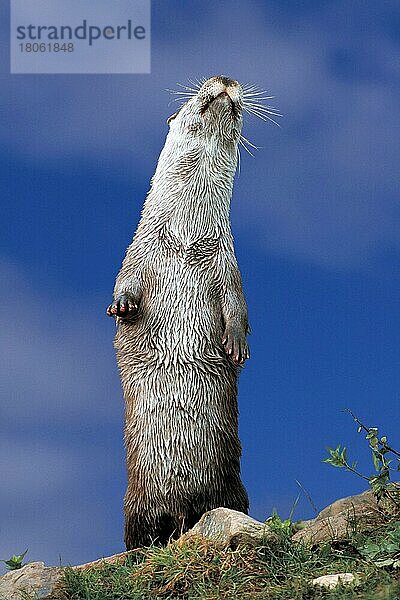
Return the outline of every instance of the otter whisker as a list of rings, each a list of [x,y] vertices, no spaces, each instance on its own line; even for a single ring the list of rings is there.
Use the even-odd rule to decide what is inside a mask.
[[[273,116],[282,117],[283,115],[276,108],[272,107],[267,107],[260,105],[249,104],[247,103],[244,107],[244,109],[249,108],[253,109],[255,112],[259,112],[262,114],[268,114]]]
[[[242,134],[241,135],[241,139],[246,143],[252,147],[253,149],[258,150],[261,148],[255,145]]]
[[[269,99],[273,97],[265,92],[253,93],[249,93],[245,91],[243,93],[243,97],[246,98],[258,100],[256,99]]]
[[[258,86],[254,85],[249,85],[243,84],[242,87],[243,91],[250,93],[267,93],[266,90],[263,89]]]
[[[198,91],[202,85],[202,83],[196,78],[193,79],[195,80],[189,79],[188,78],[189,83],[194,86],[197,90]]]
[[[167,89],[166,91],[173,94],[177,96],[177,97],[171,99],[167,106],[169,106],[174,102],[180,102],[178,111],[187,101],[188,101],[192,99],[194,96],[194,94],[187,92],[182,91],[178,91]]]
[[[254,158],[254,154],[245,146],[243,142],[239,141],[239,144],[245,149],[248,154]]]
[[[266,114],[260,114],[260,112],[258,112],[247,106],[247,108],[245,105],[244,110],[247,112],[254,115],[264,121],[266,121],[268,120],[272,122],[279,127],[280,127],[280,124]]]
[[[243,108],[248,112],[251,112],[256,115],[267,117],[269,116],[276,117],[282,117],[282,114],[271,111],[263,111],[259,109],[252,107]]]
[[[246,152],[254,158],[254,155],[248,147],[247,147],[243,137],[242,135],[239,139],[238,144],[240,144],[246,151]]]
[[[168,104],[169,107],[173,102],[177,102],[180,101],[180,103],[178,106],[177,111],[179,111],[182,107],[189,99],[179,98],[172,98]]]
[[[262,100],[269,100],[274,98],[275,96],[268,94],[264,91],[256,93],[249,93],[245,91],[243,93],[243,98],[257,101]]]
[[[279,123],[270,117],[282,117],[282,115],[276,107],[263,104],[263,102],[274,98],[274,96],[269,95],[266,91],[259,88],[255,85],[242,85],[243,93],[243,108],[247,113],[252,114],[264,121],[268,120],[280,127]]]
[[[196,94],[198,91],[198,89],[181,84],[177,83],[176,84],[177,86],[183,88],[183,89],[191,92]]]
[[[193,97],[177,97],[179,98],[174,98],[170,101],[173,102],[181,101],[183,103],[184,103],[188,100],[192,98]]]
[[[278,118],[282,117],[282,115],[269,112],[265,112],[259,111],[252,109],[250,109],[246,111],[249,112],[250,112],[256,116],[263,117],[268,119],[270,117],[278,117]]]
[[[244,105],[250,105],[248,106],[258,107],[267,110],[272,110],[277,111],[279,110],[275,107],[271,105],[261,103],[258,99],[254,100],[246,100],[244,101]]]
[[[244,94],[243,97],[244,101],[257,102],[273,99],[275,97],[273,96],[262,96],[250,95]]]
[[[192,98],[194,96],[186,96],[188,97],[183,96],[179,96],[179,97],[174,98],[170,101],[173,102],[182,101],[182,103],[184,103]]]
[[[166,89],[166,91],[175,95],[191,97],[193,97],[197,94],[196,93],[187,91],[179,90]]]
[[[261,87],[260,89],[259,86],[251,84],[243,84],[242,87],[243,90],[246,91],[257,91],[257,92],[261,91]]]
[[[269,117],[266,115],[260,115],[260,113],[257,113],[250,110],[247,110],[248,113],[252,114],[256,117],[257,117],[263,121],[270,121],[279,127],[280,127],[280,124],[276,121],[270,117]]]
[[[258,102],[249,101],[245,101],[244,104],[251,107],[264,109],[267,110],[279,111],[279,109],[277,107],[270,105],[263,104]]]
[[[250,85],[245,85],[243,86],[242,87],[243,93],[243,97],[245,98],[264,99],[270,99],[275,97],[270,95],[269,95],[267,91],[263,89],[261,89],[257,86],[253,85],[249,86]]]

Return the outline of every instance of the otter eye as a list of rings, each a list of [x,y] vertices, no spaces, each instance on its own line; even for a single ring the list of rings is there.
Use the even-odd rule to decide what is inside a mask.
[[[167,122],[168,126],[170,124],[173,119],[175,119],[178,114],[179,111],[176,112],[169,117],[166,122]]]

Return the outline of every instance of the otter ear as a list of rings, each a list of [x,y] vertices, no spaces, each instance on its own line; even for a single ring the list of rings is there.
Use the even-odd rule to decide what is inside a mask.
[[[173,119],[175,119],[179,112],[178,110],[177,112],[176,112],[169,117],[166,122],[167,122],[168,126],[170,124]]]

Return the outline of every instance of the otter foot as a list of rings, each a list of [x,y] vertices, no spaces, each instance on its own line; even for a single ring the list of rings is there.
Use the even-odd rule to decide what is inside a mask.
[[[226,328],[223,338],[222,343],[224,347],[227,354],[231,357],[233,361],[236,365],[240,365],[244,364],[245,360],[250,357],[248,345],[246,340],[246,336],[242,333],[240,329],[231,326]]]
[[[137,313],[138,307],[137,303],[133,300],[131,296],[127,294],[123,294],[115,299],[113,303],[109,305],[106,311],[108,315],[112,317],[129,318],[133,316]]]

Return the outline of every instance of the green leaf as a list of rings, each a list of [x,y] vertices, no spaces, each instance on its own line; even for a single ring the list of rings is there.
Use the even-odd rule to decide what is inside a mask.
[[[379,472],[381,467],[381,461],[375,450],[372,450],[372,454],[374,466],[376,471]]]
[[[339,444],[336,449],[333,449],[328,447],[327,450],[330,455],[328,458],[323,459],[323,461],[337,467],[342,467],[346,466],[346,448],[341,449]]]
[[[375,438],[378,432],[378,428],[372,427],[370,428],[368,428],[368,433],[366,437],[368,439],[375,436]]]
[[[394,561],[394,559],[393,558],[389,558],[387,559],[374,561],[375,563],[378,567],[387,566],[393,565]]]
[[[365,544],[358,549],[361,554],[366,557],[372,559],[376,557],[380,552],[381,551],[380,546],[374,543],[370,542],[366,542]]]
[[[378,446],[378,438],[375,436],[371,436],[369,439],[369,443],[371,448],[376,449]]]
[[[384,544],[384,550],[389,553],[395,553],[399,551],[399,547],[398,544],[389,542]]]
[[[27,553],[28,549],[25,552],[19,555],[12,555],[10,559],[2,561],[3,562],[8,566],[9,570],[15,570],[21,568],[23,559]]]

